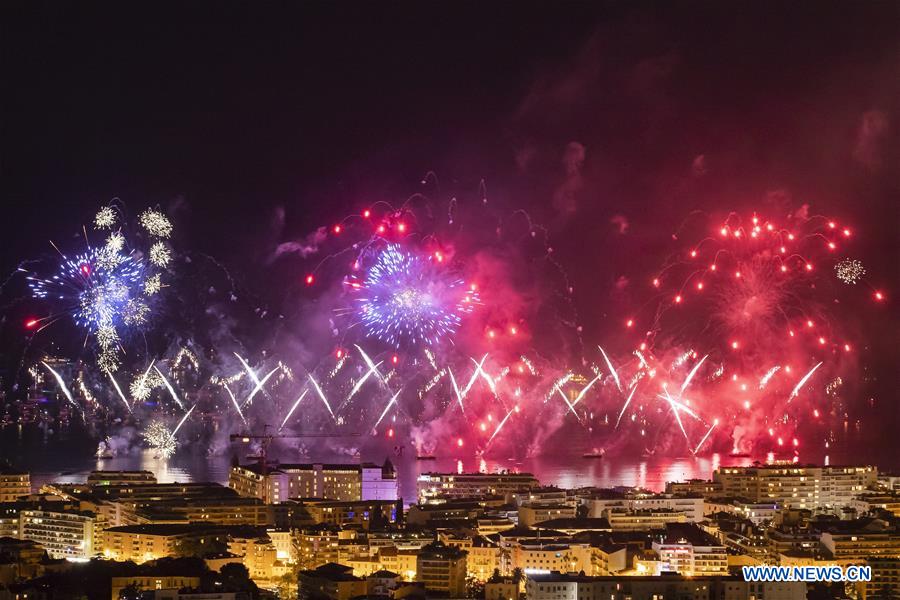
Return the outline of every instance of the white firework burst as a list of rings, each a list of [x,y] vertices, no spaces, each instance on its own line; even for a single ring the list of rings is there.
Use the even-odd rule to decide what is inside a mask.
[[[162,242],[156,242],[151,247],[149,253],[149,261],[154,265],[161,268],[166,267],[171,260],[171,253],[167,246]]]
[[[110,207],[107,206],[100,209],[95,216],[94,223],[96,229],[108,229],[115,225],[117,218],[115,211]]]
[[[171,235],[173,227],[168,218],[160,212],[149,208],[140,215],[139,221],[141,225],[150,235],[162,238],[167,238]]]
[[[121,232],[113,232],[107,237],[104,251],[110,253],[118,253],[122,251],[125,243],[125,239]]]
[[[859,260],[853,259],[843,259],[835,265],[835,270],[837,278],[847,285],[854,285],[860,281],[866,272],[864,265]]]
[[[149,296],[155,295],[160,291],[162,286],[160,274],[157,273],[149,277],[145,280],[144,287],[144,293]]]

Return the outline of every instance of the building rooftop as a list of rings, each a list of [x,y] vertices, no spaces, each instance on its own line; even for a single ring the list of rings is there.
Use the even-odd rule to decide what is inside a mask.
[[[600,531],[612,529],[609,521],[605,518],[576,517],[574,518],[558,518],[540,522],[533,526],[537,529],[566,530],[580,530],[585,531],[598,530]]]

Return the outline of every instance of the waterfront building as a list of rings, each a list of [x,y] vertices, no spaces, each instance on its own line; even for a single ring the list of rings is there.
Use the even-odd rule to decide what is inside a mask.
[[[111,486],[137,484],[156,484],[157,480],[155,476],[152,472],[144,470],[134,471],[115,471],[95,470],[90,473],[87,478],[85,483],[89,486]]]
[[[564,504],[524,503],[519,506],[518,513],[518,522],[520,526],[531,527],[544,522],[556,519],[570,519],[576,517],[576,510],[575,506],[568,504]]]
[[[773,502],[788,508],[808,509],[813,511],[834,512],[847,505],[865,490],[876,485],[878,476],[877,468],[870,466],[822,466],[782,465],[758,465],[750,467],[727,467],[716,470],[713,475],[714,481],[722,485],[724,495],[737,498],[744,498],[752,502]]]
[[[450,473],[427,473],[420,475],[417,481],[417,489],[420,502],[424,502],[431,498],[441,496],[451,498],[477,498],[488,495],[495,495],[508,496],[511,500],[513,495],[522,493],[540,486],[538,481],[531,473],[517,473],[504,472],[500,473],[468,473],[464,474]]]
[[[283,502],[292,498],[318,498],[343,501],[376,500],[394,500],[398,499],[396,474],[389,460],[382,467],[371,463],[357,464],[283,464],[273,467],[254,464],[233,467],[229,476],[229,486],[242,496],[257,498],[269,504]]]
[[[648,509],[633,511],[623,508],[611,508],[603,511],[602,516],[607,520],[614,531],[627,530],[625,531],[656,529],[663,529],[669,523],[685,523],[686,519],[684,512],[667,509]]]
[[[164,590],[177,590],[187,588],[197,588],[200,584],[199,576],[179,575],[135,575],[133,576],[115,576],[111,578],[111,598],[115,600],[119,599],[121,591],[129,587],[134,587],[141,590],[154,592]]]
[[[581,503],[588,508],[588,516],[602,517],[606,509],[624,509],[628,511],[657,510],[665,510],[684,513],[685,521],[697,523],[703,520],[705,512],[704,497],[696,493],[666,494],[657,494],[643,490],[636,489],[627,491],[613,490],[598,490],[586,497],[582,497]]]
[[[30,474],[5,467],[0,466],[0,503],[15,502],[21,497],[31,494]]]

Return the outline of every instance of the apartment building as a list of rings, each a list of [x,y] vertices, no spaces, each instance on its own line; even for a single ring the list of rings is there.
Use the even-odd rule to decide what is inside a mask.
[[[877,468],[872,466],[813,466],[791,465],[760,465],[749,467],[727,467],[716,470],[713,475],[713,480],[721,484],[724,495],[748,500],[752,502],[774,502],[786,508],[796,508],[832,512],[850,504],[852,500],[864,490],[875,485],[878,477]]]
[[[454,498],[473,498],[498,495],[508,497],[539,487],[539,481],[531,473],[518,473],[503,472],[499,473],[469,473],[465,474],[449,473],[427,473],[420,475],[417,481],[417,489],[420,502],[424,502],[431,498],[437,497]]]

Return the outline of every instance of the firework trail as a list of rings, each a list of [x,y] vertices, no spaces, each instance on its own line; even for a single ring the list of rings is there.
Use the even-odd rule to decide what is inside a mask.
[[[74,399],[71,393],[60,374],[55,370],[45,361],[41,361],[42,363],[54,377],[59,387],[70,404],[83,414],[82,409]]]
[[[279,429],[279,431],[284,428],[284,427],[296,409],[307,394],[309,390],[305,388],[301,394],[294,403],[286,415]]]
[[[620,393],[622,390],[621,381],[620,383],[619,377],[608,356],[601,346],[597,345],[604,359]]]
[[[227,384],[223,384],[223,386],[230,398],[235,408],[245,427],[249,427],[247,421],[236,398],[230,389]]]
[[[337,421],[337,418],[320,386],[310,373],[308,377],[318,395],[325,405],[333,420]]]
[[[174,389],[170,383],[159,369],[159,368],[154,366],[154,368],[162,380],[164,385],[170,394],[173,399],[182,410],[186,409],[185,408]]]
[[[705,355],[701,360],[696,363],[687,376],[681,386],[679,394],[682,395],[690,384],[695,375],[706,359],[709,355]]]
[[[118,383],[115,379],[111,371],[105,370],[110,379],[119,397],[130,413],[134,411],[129,404],[121,388]]]
[[[693,454],[697,454],[712,432],[718,423],[718,420],[714,420],[712,424],[709,428],[696,447],[693,451]]]
[[[255,386],[243,404],[247,406],[251,404],[253,399],[258,392],[262,391],[265,384],[278,369],[277,365],[260,380],[258,380]]]
[[[379,425],[387,414],[392,405],[396,403],[400,393],[399,389],[391,398],[387,404],[376,422],[372,428],[373,431],[376,430]]]
[[[628,407],[635,393],[637,388],[637,383],[632,388],[627,398],[620,411],[616,421],[615,429],[618,429],[621,419]]]
[[[806,373],[798,382],[791,392],[788,401],[789,402],[798,396],[800,391],[805,384],[810,379],[817,369],[822,366],[823,362],[819,362]]]

